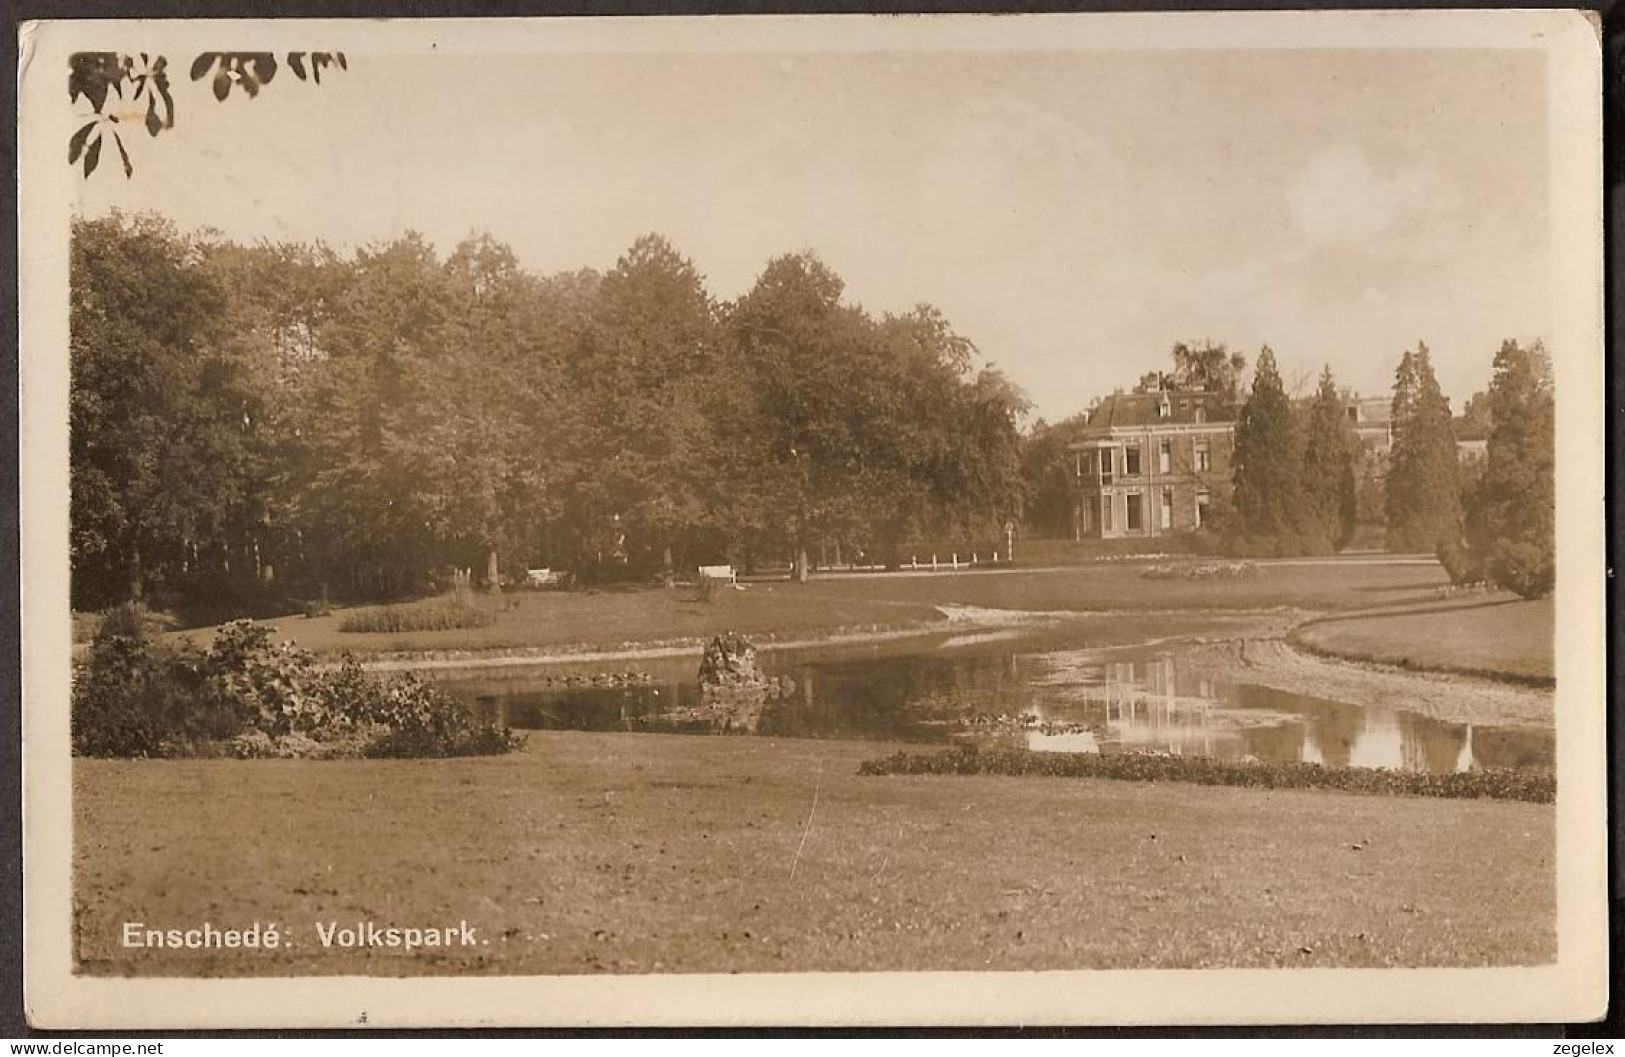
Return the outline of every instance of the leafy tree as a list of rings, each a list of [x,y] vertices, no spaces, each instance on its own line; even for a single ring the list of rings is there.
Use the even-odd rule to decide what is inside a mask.
[[[1073,535],[1077,488],[1074,460],[1066,449],[1087,422],[1087,414],[1079,414],[1053,424],[1038,420],[1024,437],[1022,447],[1022,473],[1026,525],[1031,533],[1056,538],[1068,538]]]
[[[1471,396],[1464,404],[1461,415],[1454,420],[1453,426],[1454,434],[1458,440],[1487,440],[1492,428],[1490,409],[1490,399],[1487,392],[1481,391]]]
[[[827,535],[838,537],[854,529],[866,515],[865,493],[879,493],[859,426],[866,418],[864,405],[889,396],[868,382],[864,361],[875,361],[873,329],[860,311],[841,304],[843,281],[814,255],[805,253],[779,257],[769,263],[753,288],[735,305],[730,318],[731,354],[749,400],[734,409],[742,443],[731,460],[732,495],[749,497],[735,507],[730,518],[734,531],[761,544],[788,546],[793,552],[798,579],[806,580],[809,569],[808,548]]]
[[[1358,455],[1358,443],[1345,412],[1344,403],[1328,364],[1321,375],[1317,392],[1305,415],[1303,449],[1300,467],[1305,533],[1318,542],[1340,551],[1353,536],[1358,518],[1355,465]]]
[[[567,448],[574,472],[568,482],[568,517],[583,553],[595,564],[606,558],[658,560],[669,576],[706,525],[713,481],[713,422],[708,413],[712,394],[722,383],[715,378],[716,309],[696,268],[660,235],[641,236],[598,285],[590,324],[583,335],[571,366],[571,400],[590,412],[575,422]]]
[[[422,428],[427,417],[422,403],[431,360],[443,335],[450,299],[447,277],[431,247],[414,232],[389,244],[357,251],[343,299],[320,339],[327,352],[302,386],[297,429],[300,441],[293,477],[303,555],[323,582],[341,584],[354,594],[384,596],[405,593],[420,585],[424,573],[443,557],[437,546],[435,489],[424,465],[438,453]]]
[[[329,247],[286,243],[245,246],[229,242],[207,242],[199,247],[203,264],[224,295],[220,318],[234,357],[241,362],[256,405],[251,423],[266,444],[262,476],[253,492],[242,497],[235,517],[245,524],[251,550],[243,564],[255,566],[269,584],[283,574],[299,571],[299,546],[291,470],[299,443],[298,427],[303,387],[312,368],[327,355],[317,337],[331,320],[349,274],[344,264]],[[200,578],[195,592],[208,594],[209,586]]]
[[[877,327],[884,349],[868,366],[875,404],[863,425],[871,487],[879,488],[864,525],[889,564],[897,564],[899,545],[910,538],[996,538],[1003,521],[1020,516],[1022,500],[1017,422],[1028,406],[1025,396],[993,367],[973,368],[977,350],[933,306],[921,305],[905,316],[886,316]]]
[[[1234,407],[1238,401],[1241,377],[1246,367],[1246,355],[1231,351],[1224,343],[1205,339],[1200,342],[1182,342],[1174,344],[1171,354],[1174,368],[1170,371],[1154,370],[1143,373],[1133,388],[1133,392],[1142,394],[1166,391],[1200,391],[1220,394],[1226,407]]]
[[[73,224],[70,256],[70,464],[73,588],[76,604],[100,605],[142,596],[152,587],[170,583],[205,556],[224,571],[233,552],[241,555],[243,540],[231,538],[234,502],[259,490],[256,480],[263,472],[258,407],[250,372],[233,351],[221,326],[221,290],[200,263],[196,245],[153,216],[112,216]]]
[[[935,421],[950,454],[945,472],[927,474],[933,489],[931,504],[937,515],[934,532],[940,539],[944,534],[964,539],[999,539],[1002,524],[1022,520],[1024,498],[1021,481],[1019,420],[1031,406],[1024,393],[995,367],[985,367],[956,388],[953,400],[939,411]]]
[[[1439,388],[1426,345],[1419,343],[1415,353],[1406,352],[1397,371],[1392,409],[1393,442],[1385,488],[1387,532],[1386,545],[1390,552],[1434,551],[1440,543],[1457,535],[1461,516],[1458,454],[1452,428],[1449,404]]]
[[[730,537],[759,549],[788,548],[803,579],[809,570],[809,548],[828,541],[874,547],[892,564],[903,540],[940,533],[966,535],[991,532],[1002,520],[1020,515],[1021,493],[1018,422],[1026,399],[994,368],[974,369],[975,348],[929,305],[877,321],[842,301],[839,278],[810,253],[776,258],[728,314],[728,407],[719,410],[720,465],[730,498],[719,521]]]
[[[1226,406],[1234,406],[1238,403],[1241,377],[1246,367],[1246,358],[1243,353],[1230,351],[1224,343],[1205,339],[1198,343],[1178,342],[1172,349],[1173,364],[1172,385],[1163,387],[1181,390],[1203,391],[1220,394]]]
[[[1285,392],[1272,350],[1266,345],[1260,353],[1249,399],[1243,404],[1236,426],[1233,465],[1233,515],[1228,529],[1234,546],[1290,549],[1303,529],[1300,460],[1302,444],[1291,404]]]
[[[1468,543],[1485,572],[1494,582],[1527,598],[1543,597],[1555,587],[1555,407],[1546,352],[1540,343],[1527,348],[1511,340],[1504,342],[1494,359],[1494,377],[1486,395],[1490,425],[1484,474],[1471,496],[1466,519]]]
[[[517,527],[555,512],[558,464],[541,454],[558,450],[561,440],[554,416],[547,413],[556,401],[560,360],[534,278],[524,273],[510,249],[485,235],[462,241],[443,265],[446,311],[431,339],[431,355],[414,361],[406,437],[414,441],[408,454],[422,484],[428,522],[440,559],[453,566],[484,567],[487,584],[495,590],[502,580],[500,553],[522,542]]]

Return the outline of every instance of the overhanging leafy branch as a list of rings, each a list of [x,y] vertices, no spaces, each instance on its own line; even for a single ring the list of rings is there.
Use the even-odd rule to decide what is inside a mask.
[[[171,92],[166,56],[128,55],[111,52],[79,52],[70,56],[69,85],[70,104],[85,98],[93,110],[88,120],[71,135],[68,146],[69,165],[80,164],[87,179],[98,167],[106,140],[111,136],[127,179],[134,171],[121,130],[139,122],[152,138],[174,126],[175,106]],[[215,100],[224,102],[236,87],[252,99],[275,78],[280,65],[272,52],[204,52],[193,60],[188,75],[194,83],[209,76]],[[347,71],[347,60],[342,52],[286,52],[285,63],[297,79],[320,84],[322,72],[332,66]]]

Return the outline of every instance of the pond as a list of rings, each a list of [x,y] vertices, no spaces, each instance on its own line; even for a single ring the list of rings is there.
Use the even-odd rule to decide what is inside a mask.
[[[1483,768],[1551,768],[1555,744],[1550,731],[1455,724],[1401,710],[1365,707],[1216,678],[1198,671],[1178,645],[1078,649],[1006,631],[895,644],[763,653],[763,668],[786,688],[759,709],[722,712],[702,707],[692,657],[642,666],[636,679],[560,678],[543,666],[442,679],[442,685],[483,714],[516,728],[833,738],[949,744],[963,739],[1048,751],[1112,753],[1130,751],[1447,772]]]

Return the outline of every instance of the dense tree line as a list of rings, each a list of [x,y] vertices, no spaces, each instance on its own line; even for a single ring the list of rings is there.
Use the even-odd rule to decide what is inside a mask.
[[[718,303],[693,265],[658,235],[643,236],[607,271],[534,276],[491,237],[469,238],[443,259],[415,234],[342,256],[320,245],[237,245],[215,236],[182,234],[158,217],[113,215],[74,224],[71,273],[71,549],[75,605],[95,607],[159,591],[182,599],[236,595],[386,597],[422,590],[435,569],[471,566],[490,580],[539,564],[572,569],[583,579],[648,575],[708,560],[745,564],[794,556],[805,571],[808,548],[831,543],[886,556],[918,537],[989,538],[1021,508],[1019,392],[932,308],[877,317],[843,300],[842,280],[810,252],[777,257],[736,303]]]
[[[1529,598],[1544,596],[1555,587],[1555,414],[1550,364],[1543,346],[1506,341],[1495,356],[1491,387],[1467,401],[1463,432],[1484,433],[1486,448],[1482,464],[1464,460],[1448,400],[1442,393],[1425,343],[1405,353],[1397,369],[1390,410],[1391,443],[1383,481],[1386,548],[1392,552],[1434,552],[1456,583],[1490,582]],[[1237,419],[1233,468],[1233,505],[1223,524],[1226,547],[1241,553],[1316,554],[1342,549],[1351,540],[1361,516],[1357,473],[1361,453],[1329,366],[1322,374],[1315,398],[1295,408],[1285,392],[1271,351],[1266,347],[1260,355],[1250,394]]]

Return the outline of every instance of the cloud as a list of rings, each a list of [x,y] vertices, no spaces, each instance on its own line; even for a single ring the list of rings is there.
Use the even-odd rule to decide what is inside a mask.
[[[1412,165],[1386,174],[1379,172],[1359,147],[1344,143],[1317,152],[1289,183],[1285,195],[1294,228],[1315,247],[1362,250],[1381,256],[1411,255],[1419,250],[1438,249],[1438,240],[1450,237],[1454,226],[1451,222],[1461,205],[1459,193],[1445,181],[1436,166]]]

